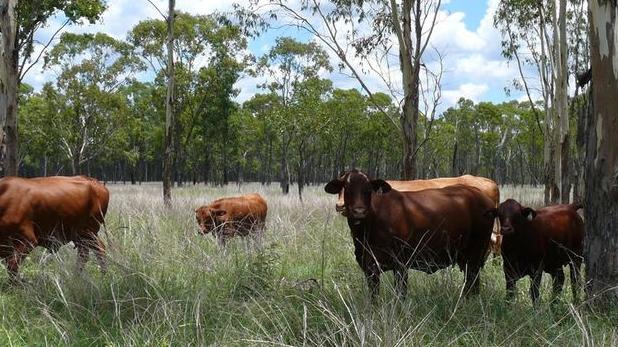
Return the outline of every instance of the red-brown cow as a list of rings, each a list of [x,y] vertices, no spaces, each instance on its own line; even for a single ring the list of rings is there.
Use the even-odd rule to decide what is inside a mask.
[[[343,188],[348,221],[354,243],[356,260],[365,274],[373,297],[378,293],[380,272],[391,270],[395,273],[396,285],[402,296],[407,293],[407,269],[411,268],[429,273],[456,264],[466,273],[465,288],[466,294],[479,292],[479,272],[485,261],[492,231],[493,219],[490,214],[495,210],[494,203],[477,188],[461,185],[456,185],[438,189],[430,189],[414,192],[400,192],[392,189],[388,183],[382,180],[371,180],[363,173],[353,169],[342,179],[334,179],[325,186],[325,191],[332,194],[338,194]]]
[[[515,288],[517,280],[527,275],[531,277],[530,295],[534,304],[538,303],[539,291],[543,271],[549,273],[553,279],[553,293],[555,297],[562,291],[564,280],[563,265],[570,265],[571,284],[574,301],[577,301],[579,286],[579,277],[582,255],[584,228],[583,219],[575,212],[583,206],[581,204],[557,205],[546,207],[536,210],[524,206],[512,199],[508,199],[499,206],[497,212],[501,225],[501,231],[503,235],[502,246],[503,267],[506,281],[507,299],[512,299],[515,294]]]
[[[435,188],[441,188],[458,184],[466,185],[477,188],[481,191],[494,202],[494,207],[497,208],[500,201],[500,195],[498,186],[493,180],[483,177],[467,175],[456,177],[446,177],[423,180],[409,180],[405,181],[391,180],[386,181],[392,188],[401,192],[411,192]],[[499,227],[496,222],[492,235],[490,243],[490,251],[496,255],[500,255],[500,250],[501,236],[499,233]],[[344,195],[345,189],[342,189],[338,194],[336,205],[336,211],[345,217],[346,214]],[[345,172],[339,176],[338,180],[343,180],[347,173]]]
[[[0,179],[0,255],[6,262],[7,270],[11,280],[16,280],[20,263],[35,246],[42,246],[54,252],[61,246],[72,241],[78,251],[78,269],[82,270],[91,250],[95,251],[101,270],[105,270],[105,248],[97,234],[107,211],[109,200],[109,193],[106,187],[94,179],[82,176],[68,177],[57,176],[29,179],[14,177],[7,177]]]
[[[200,207],[195,210],[197,222],[200,228],[201,233],[205,234],[212,232],[217,239],[221,246],[225,246],[226,241],[237,234],[243,236],[254,234],[259,237],[264,228],[267,214],[267,203],[259,194],[255,193],[235,197],[221,198],[207,205]]]

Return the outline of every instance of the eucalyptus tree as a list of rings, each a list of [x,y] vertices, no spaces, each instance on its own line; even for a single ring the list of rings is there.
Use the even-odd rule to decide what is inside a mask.
[[[50,102],[56,104],[49,115],[54,125],[55,136],[60,140],[60,150],[70,161],[72,173],[80,173],[80,165],[97,156],[106,149],[126,114],[126,102],[118,89],[132,79],[133,74],[143,68],[141,62],[132,52],[129,44],[115,39],[103,33],[91,34],[62,33],[59,41],[45,58],[45,68],[57,71],[58,76],[54,88],[48,86]]]
[[[607,303],[618,304],[618,228],[618,136],[618,115],[616,111],[618,107],[618,61],[617,29],[618,7],[616,2],[601,0],[589,0],[592,83],[592,97],[593,113],[590,118],[588,128],[586,167],[586,186],[585,213],[586,219],[585,250],[587,293],[590,299],[598,300],[601,307],[607,307]]]
[[[196,158],[190,158],[190,153],[186,153],[184,149],[198,132],[202,135],[209,132],[208,127],[219,128],[219,124],[215,125],[211,124],[213,114],[217,120],[226,123],[231,113],[232,99],[238,92],[233,86],[243,71],[249,58],[245,53],[246,40],[238,26],[232,23],[225,17],[217,14],[209,15],[192,15],[176,11],[174,26],[175,86],[174,111],[176,115],[174,145],[174,157],[177,181],[181,183],[186,163],[197,163]],[[130,32],[128,39],[133,45],[136,53],[140,55],[156,75],[160,76],[168,67],[166,52],[163,48],[166,41],[166,23],[162,20],[150,19],[139,22]],[[220,136],[224,140],[228,137]]]
[[[396,118],[391,118],[400,130],[402,141],[402,173],[404,178],[413,179],[416,175],[415,157],[418,151],[418,121],[421,114],[430,115],[431,120],[441,97],[440,88],[441,71],[428,71],[425,62],[430,59],[426,54],[438,17],[442,0],[334,0],[323,2],[316,0],[303,0],[299,2],[280,0],[263,1],[253,1],[246,11],[239,11],[245,21],[255,20],[255,13],[265,8],[266,22],[275,18],[280,22],[304,29],[314,36],[318,42],[329,49],[339,60],[339,67],[354,77],[372,102],[374,93],[368,81],[368,72],[375,74],[394,99],[399,101],[399,111]],[[380,107],[379,103],[373,104],[390,118],[393,114]],[[398,68],[400,76],[393,76],[392,70]],[[431,122],[427,122],[427,129],[430,129]],[[437,60],[441,60],[439,52]]]
[[[281,187],[284,194],[289,193],[290,177],[289,159],[290,145],[297,133],[298,128],[295,124],[295,115],[291,105],[298,96],[297,92],[302,83],[311,79],[316,79],[322,72],[332,70],[327,54],[321,47],[314,42],[304,43],[288,37],[277,38],[275,45],[263,56],[258,60],[258,69],[269,76],[270,80],[261,86],[278,95],[281,101],[281,110],[275,114],[275,122],[280,138],[281,161],[280,170]]]
[[[501,30],[503,39],[502,43],[503,55],[508,59],[516,62],[521,77],[515,82],[515,87],[524,91],[538,119],[540,112],[535,106],[535,98],[541,97],[543,101],[544,115],[543,123],[539,118],[537,125],[542,129],[545,138],[544,153],[544,164],[545,202],[568,202],[571,186],[571,138],[568,87],[569,75],[575,73],[581,61],[586,61],[585,45],[587,36],[582,29],[585,19],[582,9],[583,0],[546,0],[542,1],[522,0],[501,0],[494,18],[494,25]]]
[[[70,24],[78,23],[83,19],[93,22],[99,19],[105,8],[105,0],[5,0],[0,5],[0,30],[2,37],[0,51],[0,141],[2,145],[2,152],[6,151],[3,163],[4,174],[11,175],[18,175],[18,117],[18,102],[17,95],[22,78],[35,66],[59,33],[64,27]],[[47,24],[47,20],[59,13],[64,14],[65,20],[42,46],[35,56],[35,33]]]

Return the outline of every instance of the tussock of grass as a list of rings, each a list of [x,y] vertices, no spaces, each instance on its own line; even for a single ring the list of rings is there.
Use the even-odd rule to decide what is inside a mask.
[[[160,185],[110,186],[112,200],[107,220],[107,235],[103,234],[109,249],[110,268],[107,274],[100,273],[92,260],[82,275],[75,274],[75,250],[66,245],[56,256],[37,250],[28,258],[23,269],[24,284],[19,287],[9,287],[3,274],[0,296],[0,345],[112,345],[116,346],[149,345],[281,345],[308,346],[318,345],[389,346],[430,345],[513,345],[618,346],[618,312],[595,313],[571,304],[570,289],[556,302],[550,305],[550,280],[544,279],[541,307],[532,308],[527,292],[529,281],[519,281],[517,301],[509,306],[504,301],[504,283],[500,259],[489,259],[481,275],[483,284],[480,296],[467,299],[460,297],[463,276],[455,267],[429,275],[411,271],[408,298],[402,302],[394,294],[392,274],[384,275],[379,304],[369,302],[364,279],[355,261],[345,219],[335,216],[333,197],[321,192],[322,187],[309,187],[301,204],[295,195],[281,196],[276,186],[242,185],[240,192],[261,192],[269,203],[267,228],[260,248],[236,238],[225,251],[220,249],[212,237],[198,235],[193,209],[218,197],[239,194],[238,186],[219,188],[199,186],[174,189],[174,209],[166,210],[162,207]],[[534,206],[543,193],[539,190],[518,187],[503,193],[503,198],[525,191],[515,198]]]

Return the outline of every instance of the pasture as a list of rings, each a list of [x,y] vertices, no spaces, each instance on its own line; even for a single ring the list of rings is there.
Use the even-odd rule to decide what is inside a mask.
[[[264,187],[258,184],[232,185],[221,188],[199,185],[174,189],[174,207],[169,210],[163,208],[160,184],[109,185],[111,200],[106,222],[107,233],[100,233],[108,247],[109,271],[102,275],[91,256],[85,272],[78,276],[75,271],[76,251],[69,245],[52,255],[39,248],[29,256],[23,266],[21,286],[8,286],[5,270],[0,278],[1,346],[63,345],[156,346],[222,345],[365,346],[532,346],[547,345],[570,346],[618,346],[618,312],[595,312],[582,305],[572,306],[568,280],[560,299],[550,305],[551,288],[549,276],[544,276],[541,305],[533,309],[528,293],[528,279],[519,282],[516,302],[509,305],[504,302],[505,290],[500,258],[489,258],[481,276],[482,284],[480,297],[461,298],[463,276],[457,268],[451,268],[431,275],[410,271],[408,298],[402,302],[394,295],[392,273],[384,274],[379,304],[373,305],[369,300],[364,278],[353,257],[353,248],[346,221],[334,213],[335,197],[324,193],[322,186],[307,187],[302,204],[294,193],[284,197],[276,184]],[[211,235],[199,236],[193,212],[195,208],[218,197],[259,191],[270,204],[266,232],[258,249],[236,238],[224,252]],[[543,190],[529,187],[502,187],[501,198],[512,197],[532,206],[540,206]]]

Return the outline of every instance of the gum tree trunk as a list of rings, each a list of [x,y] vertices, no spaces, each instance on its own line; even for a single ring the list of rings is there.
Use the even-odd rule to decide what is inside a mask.
[[[173,33],[175,0],[169,0],[169,9],[167,21],[167,78],[166,114],[165,135],[165,145],[163,159],[163,198],[165,206],[171,207],[172,201],[171,191],[172,185],[173,148],[174,130],[174,126],[175,122],[173,109],[174,89],[174,68],[173,47],[174,35]]]
[[[0,30],[2,37],[0,53],[0,145],[2,145],[3,165],[3,174],[9,176],[16,176],[18,173],[17,138],[17,99],[18,77],[18,50],[16,46],[17,27],[15,10],[17,6],[17,0],[3,0],[0,6]]]
[[[618,34],[615,27],[618,14],[618,6],[615,1],[601,0],[591,0],[589,4],[592,80],[592,113],[589,119],[586,162],[586,185],[585,214],[586,218],[585,247],[584,253],[586,266],[587,294],[590,299],[594,298],[601,305],[610,302],[618,303],[618,135],[618,97]]]

